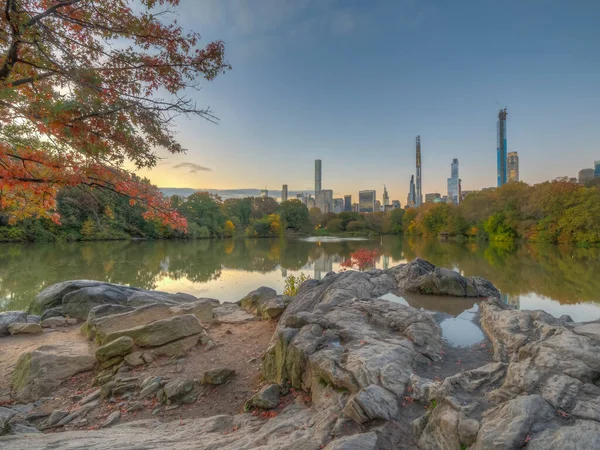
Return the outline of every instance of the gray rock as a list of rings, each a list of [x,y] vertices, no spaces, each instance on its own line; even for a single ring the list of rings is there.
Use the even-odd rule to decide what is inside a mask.
[[[128,336],[122,336],[107,343],[96,350],[95,355],[97,360],[102,363],[107,361],[115,357],[119,357],[127,355],[131,352],[134,346],[134,342],[132,338]]]
[[[187,314],[153,322],[147,325],[144,325],[124,330],[107,335],[104,342],[110,342],[123,336],[128,336],[132,338],[136,345],[143,347],[156,347],[182,338],[201,333],[203,329],[197,317],[192,314]]]
[[[183,338],[158,347],[152,348],[151,351],[143,353],[144,361],[148,359],[153,360],[154,357],[166,356],[173,357],[177,357],[185,355],[189,350],[196,346],[201,339],[205,335],[204,331],[199,334]]]
[[[45,310],[41,316],[41,321],[43,321],[50,318],[57,317],[64,317],[62,306],[54,308],[52,308]]]
[[[41,321],[41,316],[39,315],[28,315],[26,321],[28,323],[39,324]]]
[[[152,381],[145,385],[142,385],[142,387],[138,397],[139,399],[143,399],[153,394],[159,390],[161,386],[160,380],[160,376],[152,379]]]
[[[106,428],[111,426],[117,422],[121,417],[121,412],[117,410],[110,414],[105,421],[101,424],[101,428]]]
[[[203,373],[202,383],[205,384],[219,385],[224,383],[235,374],[234,370],[227,368],[218,368],[212,369],[207,371]]]
[[[26,334],[39,334],[43,333],[42,327],[37,323],[21,323],[13,322],[7,325],[7,329],[11,335]]]
[[[9,334],[8,325],[12,323],[26,323],[27,319],[27,313],[22,311],[10,311],[6,312],[0,312],[0,336]]]
[[[26,434],[41,433],[38,429],[34,427],[21,424],[11,424],[10,427],[9,434],[14,435]]]
[[[83,405],[99,398],[101,393],[102,388],[99,388],[89,394],[80,401],[80,405]]]
[[[284,311],[287,306],[283,299],[283,296],[277,296],[266,301],[259,309],[263,319],[267,320],[270,319],[274,319],[280,316]]]
[[[372,432],[362,434],[343,437],[332,442],[323,448],[326,450],[374,450],[378,449],[377,442],[377,434]]]
[[[112,315],[120,314],[132,311],[136,309],[135,307],[118,304],[104,304],[93,307],[90,311],[87,318],[88,321],[92,321],[99,318]]]
[[[64,314],[78,319],[87,320],[90,310],[99,305],[111,304],[124,305],[131,294],[130,289],[125,289],[121,286],[115,286],[107,284],[102,284],[97,286],[85,287],[67,294],[63,296],[62,305]]]
[[[17,394],[17,398],[23,402],[35,401],[50,394],[65,380],[78,373],[93,370],[95,363],[95,358],[91,355],[88,347],[85,343],[69,342],[69,343],[41,346],[34,350],[21,354],[12,375],[12,385]]]
[[[69,414],[60,420],[56,425],[56,427],[58,427],[63,426],[68,424],[77,418],[79,414],[77,413],[79,412],[74,412]]]
[[[163,394],[164,403],[170,404],[176,402],[190,393],[194,388],[195,384],[193,380],[184,379],[170,381],[164,386],[163,390],[164,396]]]
[[[53,410],[49,417],[48,418],[45,423],[45,427],[52,427],[57,424],[65,417],[69,415],[70,414],[66,411],[57,410]]]
[[[343,410],[344,414],[353,419],[358,423],[363,423],[374,419],[391,420],[398,415],[398,400],[394,394],[380,386],[374,385],[370,385],[351,397]]]
[[[42,328],[54,328],[63,327],[68,325],[67,319],[65,317],[61,317],[55,316],[57,317],[53,317],[42,320],[40,324]]]
[[[248,312],[256,313],[267,301],[278,296],[275,290],[271,288],[263,286],[249,293],[243,298],[239,302],[242,309]]]
[[[247,403],[248,406],[253,406],[258,407],[264,409],[271,409],[275,408],[279,404],[280,398],[280,389],[279,385],[275,384],[270,384],[272,385],[265,386],[260,392],[250,399]]]
[[[223,303],[223,304],[213,309],[213,313],[216,320],[221,323],[242,323],[256,320],[255,315],[248,313],[240,308],[240,306],[236,303]]]
[[[0,435],[6,430],[9,422],[17,413],[17,411],[15,411],[9,408],[1,407],[0,408]]]
[[[141,366],[142,365],[146,363],[142,357],[142,352],[135,352],[128,355],[124,358],[125,363],[133,367]]]

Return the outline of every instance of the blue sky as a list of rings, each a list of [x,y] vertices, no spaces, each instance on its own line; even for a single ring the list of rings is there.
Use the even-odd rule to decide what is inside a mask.
[[[217,126],[198,119],[178,121],[179,136],[189,153],[168,159],[146,175],[160,186],[227,189],[268,187],[278,190],[284,182],[293,190],[312,188],[314,159],[323,160],[323,186],[341,195],[375,188],[379,199],[385,182],[392,198],[405,203],[410,176],[415,172],[414,139],[420,133],[423,155],[423,192],[445,192],[452,158],[459,158],[463,190],[496,185],[496,121],[499,107],[508,107],[508,150],[520,152],[521,180],[534,183],[564,175],[574,176],[600,155],[600,1],[516,0],[429,1],[405,0],[181,0],[178,20],[183,26],[200,32],[206,40],[223,39],[232,70],[192,94],[199,106],[210,106],[221,121]],[[211,169],[196,171],[183,163],[192,163]]]

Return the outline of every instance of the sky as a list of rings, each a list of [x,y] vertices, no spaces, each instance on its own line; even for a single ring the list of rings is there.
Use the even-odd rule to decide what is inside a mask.
[[[469,0],[181,0],[177,21],[186,28],[200,32],[206,42],[220,38],[226,43],[226,58],[234,69],[210,82],[203,82],[201,91],[188,93],[202,107],[209,106],[220,120],[216,125],[199,118],[177,120],[178,136],[188,154],[167,157],[154,170],[141,172],[158,186],[223,189],[262,188],[280,189],[285,182],[291,190],[314,189],[314,159],[322,159],[324,189],[333,189],[335,197],[350,193],[356,198],[359,190],[375,189],[380,200],[385,183],[392,199],[406,200],[411,175],[415,173],[415,136],[421,135],[423,193],[446,192],[452,158],[459,158],[463,191],[496,185],[496,126],[498,110],[507,106],[508,151],[519,152],[521,181],[535,183],[565,175],[574,176],[600,158],[600,2],[579,0]]]

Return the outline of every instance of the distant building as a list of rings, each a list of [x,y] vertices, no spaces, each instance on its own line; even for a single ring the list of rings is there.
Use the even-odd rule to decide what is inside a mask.
[[[474,191],[470,190],[461,191],[461,203],[467,196],[468,195],[470,194]]]
[[[316,207],[316,203],[314,198],[311,196],[310,195],[307,199],[306,203],[307,207],[310,211],[310,209]]]
[[[425,196],[425,202],[428,203],[435,203],[436,198],[437,199],[441,199],[441,194],[439,193],[427,193]]]
[[[392,200],[392,209],[399,209],[401,208],[401,204],[399,200]]]
[[[454,158],[451,165],[451,177],[447,179],[448,202],[458,205],[460,201],[460,189],[459,168],[459,164],[458,159]]]
[[[344,199],[342,198],[334,198],[333,201],[333,207],[332,212],[338,214],[344,211]]]
[[[506,123],[507,111],[505,107],[504,109],[499,111],[498,115],[497,130],[497,186],[499,187],[507,183],[507,136]]]
[[[315,203],[316,207],[320,209],[322,213],[326,213],[333,212],[333,191],[328,189],[326,190],[321,189],[320,191],[315,194]]]
[[[265,198],[269,196],[268,193],[268,189],[264,188],[266,189],[261,190],[261,193],[260,194],[262,198]]]
[[[344,198],[344,211],[352,211],[352,196],[350,195],[345,195]]]
[[[374,212],[381,212],[382,210],[382,206],[380,201],[376,199]]]
[[[578,182],[577,178],[573,177],[565,176],[561,176],[557,177],[552,181],[557,182],[567,182],[576,183]]]
[[[383,199],[382,197],[384,207],[389,205],[389,196],[385,185],[384,184]]]
[[[287,184],[283,184],[282,189],[282,194],[281,201],[283,202],[288,200],[288,186]]]
[[[322,160],[318,159],[316,160],[315,161],[315,197],[319,190],[320,192],[322,187],[321,183],[322,179],[322,170],[321,161]]]
[[[416,136],[416,179],[415,194],[414,198],[416,206],[420,206],[423,202],[422,191],[422,184],[421,161],[421,147],[420,136]]]
[[[600,160],[596,160],[594,163],[595,168],[594,170],[594,174],[595,178],[600,178]]]
[[[359,212],[371,212],[375,211],[376,205],[376,190],[366,190],[364,191],[359,191]]]
[[[441,200],[442,200],[442,203],[448,203],[448,196],[446,195],[444,196],[443,196]]]
[[[411,175],[411,178],[409,188],[409,192],[407,198],[406,208],[415,207],[416,205],[415,190],[414,175]]]
[[[587,169],[583,169],[578,172],[578,181],[580,184],[584,184],[591,181],[595,178],[594,169],[590,168],[585,168]]]
[[[519,161],[518,152],[509,152],[507,158],[508,181],[511,182],[511,181],[518,182],[519,180]]]
[[[352,211],[355,212],[359,212],[359,204],[357,203],[353,203],[352,206]]]

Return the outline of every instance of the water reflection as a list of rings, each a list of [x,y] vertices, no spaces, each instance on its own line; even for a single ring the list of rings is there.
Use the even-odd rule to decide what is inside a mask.
[[[251,239],[208,241],[107,242],[17,245],[0,244],[0,309],[16,309],[26,307],[37,292],[50,284],[69,279],[88,278],[133,285],[148,289],[161,289],[172,292],[183,291],[196,295],[211,296],[226,301],[234,301],[259,285],[268,285],[282,292],[285,276],[302,272],[320,280],[327,272],[340,270],[340,264],[351,252],[364,247],[379,250],[381,256],[377,268],[386,268],[419,257],[429,260],[434,264],[452,268],[465,275],[478,275],[493,281],[502,292],[504,302],[523,308],[542,308],[555,315],[570,314],[574,320],[592,320],[600,317],[600,248],[587,249],[568,247],[526,245],[494,245],[469,242],[464,244],[388,236],[369,240],[288,240]],[[446,298],[445,304],[455,316],[473,305],[454,304]],[[429,309],[428,300],[406,297],[406,301],[413,306]]]
[[[472,308],[464,311],[457,316],[444,319],[440,324],[442,331],[442,338],[449,342],[452,346],[467,347],[483,341],[486,337],[481,329],[474,321],[479,308],[476,303]]]

